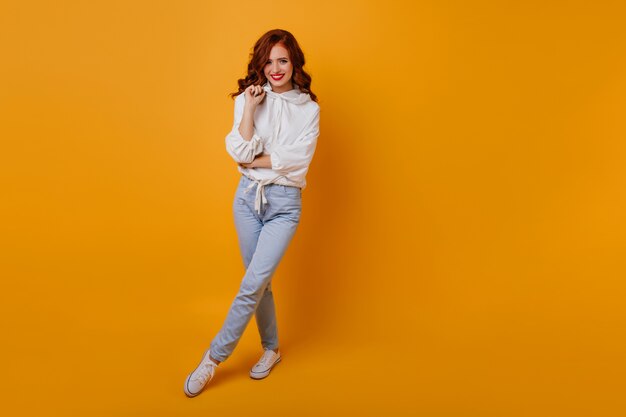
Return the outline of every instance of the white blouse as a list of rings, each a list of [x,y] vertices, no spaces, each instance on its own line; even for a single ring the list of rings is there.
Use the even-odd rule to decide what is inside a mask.
[[[226,137],[226,150],[237,163],[251,163],[257,155],[270,155],[272,168],[245,168],[238,166],[239,171],[254,181],[250,184],[250,188],[257,184],[255,208],[260,214],[261,203],[267,203],[263,187],[270,183],[299,187],[303,190],[306,186],[306,174],[314,154],[319,134],[319,123],[320,107],[316,102],[312,101],[308,93],[303,93],[294,83],[294,89],[281,93],[274,93],[268,80],[263,87],[266,92],[265,99],[257,106],[254,116],[254,136],[248,141],[241,136],[239,129],[243,114],[245,101],[245,92],[235,97],[234,122],[233,127]]]

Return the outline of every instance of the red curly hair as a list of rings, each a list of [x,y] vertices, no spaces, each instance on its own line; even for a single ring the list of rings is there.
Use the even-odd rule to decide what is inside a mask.
[[[238,80],[238,91],[228,94],[233,98],[244,92],[247,87],[251,85],[263,85],[267,80],[264,73],[264,68],[269,58],[272,47],[279,43],[287,49],[293,66],[292,82],[298,86],[303,93],[308,93],[313,101],[317,102],[317,96],[310,90],[311,80],[311,76],[302,68],[305,64],[305,58],[303,53],[295,38],[290,32],[280,29],[274,29],[267,32],[258,39],[254,46],[253,51],[250,55],[250,60],[248,64],[248,73],[246,77]]]

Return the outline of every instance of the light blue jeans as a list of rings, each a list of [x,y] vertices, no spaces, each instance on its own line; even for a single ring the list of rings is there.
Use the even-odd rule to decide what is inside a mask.
[[[237,295],[232,303],[224,323],[222,327],[210,344],[211,356],[222,362],[231,355],[253,315],[255,315],[263,349],[275,349],[279,346],[274,301],[271,286],[271,279],[293,236],[299,223],[301,212],[301,188],[270,184],[264,186],[265,195],[267,202],[262,205],[260,214],[255,211],[255,197],[257,185],[245,192],[246,188],[254,182],[242,174],[235,196],[233,206],[235,223],[241,253],[246,270]]]

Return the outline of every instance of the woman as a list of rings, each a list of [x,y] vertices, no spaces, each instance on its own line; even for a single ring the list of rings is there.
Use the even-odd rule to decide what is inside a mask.
[[[314,154],[319,133],[319,108],[316,95],[310,90],[311,78],[303,69],[305,62],[304,55],[293,35],[287,31],[276,29],[265,33],[255,44],[246,77],[238,81],[239,89],[230,96],[235,97],[234,124],[225,141],[227,151],[238,164],[238,171],[242,174],[235,196],[233,207],[240,248],[246,270],[239,291],[232,304],[222,327],[209,346],[197,368],[188,375],[183,389],[189,397],[198,395],[213,377],[217,366],[231,355],[251,318],[255,315],[264,353],[250,371],[250,376],[255,379],[263,379],[280,359],[274,302],[271,286],[271,279],[298,226],[301,212],[301,190],[306,187],[305,177]]]

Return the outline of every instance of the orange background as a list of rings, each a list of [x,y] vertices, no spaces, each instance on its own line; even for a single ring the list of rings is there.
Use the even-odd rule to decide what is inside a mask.
[[[2,53],[0,103],[2,218],[2,406],[6,415],[69,416],[414,416],[617,416],[626,413],[623,389],[625,338],[626,158],[626,4],[616,1],[441,2],[431,1],[321,1],[305,3],[242,2],[164,1],[3,2],[0,15]],[[194,400],[184,397],[183,382],[221,326],[244,273],[230,209],[239,175],[223,144],[232,123],[233,103],[227,96],[244,72],[251,47],[258,37],[273,27],[290,30],[301,43],[321,108],[321,135],[303,196],[302,223],[273,280],[283,361],[265,381],[252,381],[246,373],[262,353],[255,322],[251,323],[233,355],[222,364],[207,390]]]

